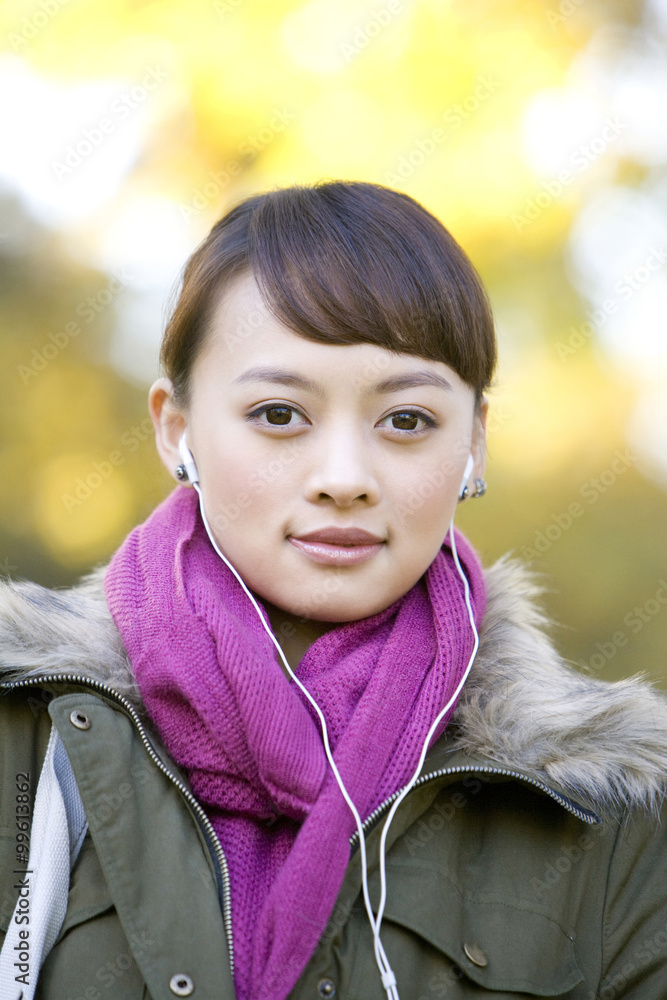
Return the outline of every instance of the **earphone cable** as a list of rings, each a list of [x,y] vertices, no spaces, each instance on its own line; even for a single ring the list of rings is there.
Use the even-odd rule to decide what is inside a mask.
[[[473,649],[466,668],[452,696],[431,725],[423,746],[418,765],[411,779],[393,803],[383,827],[379,848],[381,893],[375,925],[376,937],[376,954],[381,947],[379,935],[386,901],[386,841],[390,825],[401,803],[419,778],[432,737],[441,720],[456,701],[471,670],[479,645],[479,637],[471,604],[469,583],[461,567],[455,540],[453,516],[449,531],[452,552],[458,572],[464,584],[465,600],[474,637]]]
[[[314,708],[320,721],[325,752],[341,792],[354,817],[358,833],[362,867],[362,887],[365,906],[372,928],[375,929],[375,925],[368,887],[366,846],[361,817],[344,784],[330,748],[325,718],[318,704],[292,670],[278,642],[266,621],[254,597],[239,574],[219,548],[214,538],[205,513],[202,493],[197,482],[192,483],[199,496],[199,507],[208,536],[216,552],[234,574],[254,606],[265,629],[280,655],[289,674]],[[387,972],[391,972],[384,951],[380,945],[386,969],[378,962],[379,968],[384,981]],[[397,995],[390,995],[390,1000],[400,1000]]]
[[[457,699],[468,676],[479,646],[479,640],[470,599],[470,586],[461,566],[456,546],[453,515],[449,529],[450,543],[456,567],[464,585],[465,600],[474,637],[473,649],[467,666],[452,696],[431,725],[423,745],[417,768],[410,780],[393,803],[382,830],[379,853],[381,891],[377,917],[374,916],[369,891],[366,843],[361,817],[344,784],[331,752],[325,718],[319,706],[291,668],[280,646],[254,597],[239,574],[217,545],[206,516],[202,494],[196,474],[196,468],[192,459],[192,469],[194,473],[190,478],[199,496],[199,507],[207,534],[215,551],[233,573],[252,603],[266,632],[276,648],[288,673],[306,697],[316,712],[320,722],[325,753],[343,797],[354,817],[358,833],[361,862],[362,890],[366,911],[373,934],[375,959],[388,1000],[400,1000],[396,979],[381,941],[380,930],[386,902],[386,843],[388,831],[398,808],[419,777],[432,736],[441,720]]]

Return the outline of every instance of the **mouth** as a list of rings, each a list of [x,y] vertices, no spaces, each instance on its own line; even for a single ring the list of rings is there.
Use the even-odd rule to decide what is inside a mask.
[[[363,529],[354,527],[346,528],[332,526],[296,536],[288,536],[288,541],[301,552],[316,563],[343,566],[356,565],[372,559],[381,549],[385,543],[383,539]]]

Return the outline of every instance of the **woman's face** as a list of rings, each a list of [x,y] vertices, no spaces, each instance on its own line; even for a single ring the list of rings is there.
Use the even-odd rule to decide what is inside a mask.
[[[355,621],[384,609],[409,590],[428,568],[443,542],[456,507],[458,490],[470,450],[477,460],[471,478],[482,474],[484,461],[483,422],[474,414],[474,392],[447,365],[369,345],[328,345],[303,339],[278,322],[268,311],[251,274],[237,277],[217,306],[210,335],[192,369],[190,405],[186,413],[173,408],[169,380],[159,379],[151,389],[150,404],[162,459],[171,475],[181,460],[176,447],[183,428],[197,465],[206,514],[219,546],[254,593],[287,612],[323,622]]]

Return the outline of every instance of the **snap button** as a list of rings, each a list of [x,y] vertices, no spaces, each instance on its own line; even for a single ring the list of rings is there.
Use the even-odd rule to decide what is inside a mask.
[[[70,722],[77,728],[83,730],[87,730],[91,728],[91,720],[86,714],[79,710],[73,710],[70,715]]]
[[[172,976],[169,982],[169,986],[172,993],[180,997],[189,997],[194,991],[194,984],[192,980],[189,976],[182,974],[177,974]]]
[[[336,992],[334,983],[329,979],[324,978],[318,984],[318,993],[320,997],[330,1000],[334,997]]]
[[[464,952],[470,961],[475,965],[482,968],[487,966],[488,962],[487,957],[483,950],[477,945],[474,943],[464,943],[463,948]]]

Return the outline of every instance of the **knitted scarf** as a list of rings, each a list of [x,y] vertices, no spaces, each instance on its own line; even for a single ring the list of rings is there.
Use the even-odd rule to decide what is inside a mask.
[[[319,724],[311,705],[282,671],[275,649],[246,593],[214,550],[205,531],[194,490],[178,485],[147,519],[130,533],[111,560],[105,579],[106,598],[135,673],[148,715],[174,760],[184,769],[220,840],[229,865],[236,990],[240,1000],[284,1000],[300,976],[328,923],[348,864],[355,823],[326,759]],[[450,549],[444,544],[423,577],[391,606],[365,619],[342,623],[319,637],[300,661],[298,676],[323,710],[336,765],[362,819],[411,778],[432,721],[451,696],[468,663],[474,643],[461,582]],[[470,584],[472,604],[478,628],[484,610],[485,592],[481,566],[470,544],[457,532],[457,550]],[[443,732],[451,711],[434,737]]]

